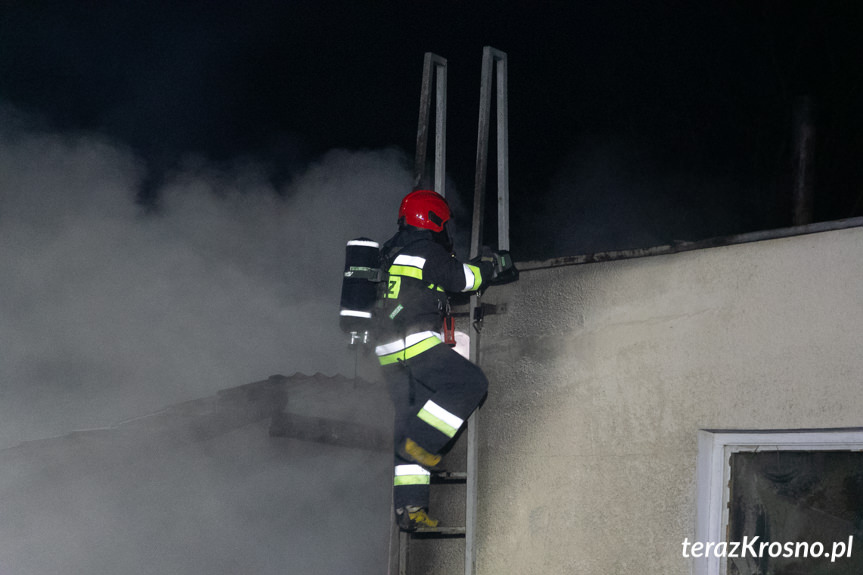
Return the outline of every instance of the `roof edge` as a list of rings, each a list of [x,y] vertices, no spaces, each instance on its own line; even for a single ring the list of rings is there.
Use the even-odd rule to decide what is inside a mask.
[[[545,260],[534,260],[516,263],[520,272],[558,267],[638,258],[679,253],[689,251],[749,243],[859,227],[863,227],[863,217],[850,218],[768,230],[711,238],[692,242],[682,241],[671,244],[647,248],[604,252],[573,256],[567,256]]]

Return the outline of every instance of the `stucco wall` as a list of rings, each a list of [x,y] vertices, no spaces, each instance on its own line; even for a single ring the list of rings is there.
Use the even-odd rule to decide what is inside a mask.
[[[507,313],[485,318],[481,362],[493,385],[481,415],[478,573],[486,575],[505,573],[664,574],[690,574],[691,562],[681,556],[681,541],[695,535],[696,431],[703,428],[750,429],[863,426],[863,327],[863,229],[857,228],[664,256],[525,271],[518,283],[489,290],[484,301],[508,304]],[[446,560],[435,564],[442,574],[462,569]]]

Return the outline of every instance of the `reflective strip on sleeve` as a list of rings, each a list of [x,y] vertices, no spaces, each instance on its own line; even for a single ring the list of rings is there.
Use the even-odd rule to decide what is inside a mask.
[[[425,331],[409,335],[404,339],[377,346],[375,352],[381,365],[386,365],[409,359],[443,342],[441,337],[438,333],[430,331]]]
[[[349,317],[372,318],[372,313],[368,312],[359,311],[353,310],[340,310],[340,316]]]
[[[399,465],[395,466],[394,481],[394,486],[415,485],[430,485],[430,472],[418,465],[412,464],[405,465]]]
[[[360,246],[376,248],[380,247],[378,243],[373,241],[367,240],[352,240],[347,242],[347,246]]]
[[[430,400],[429,399],[417,415],[422,420],[451,438],[455,436],[456,433],[463,423],[463,420]]]
[[[479,267],[464,263],[463,267],[465,278],[465,287],[463,291],[467,292],[472,291],[476,291],[480,286],[482,282],[481,272]]]

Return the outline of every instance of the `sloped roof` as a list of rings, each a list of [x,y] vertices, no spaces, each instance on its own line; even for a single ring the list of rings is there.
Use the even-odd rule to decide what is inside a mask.
[[[354,422],[311,415],[317,413],[338,413],[343,403],[350,406],[354,419],[373,419],[386,395],[379,386],[363,381],[319,374],[279,376],[221,391],[214,396],[186,402],[108,428],[76,431],[62,436],[23,443],[0,453],[0,571],[19,574],[70,573],[141,575],[155,573],[210,575],[217,573],[378,573],[386,569],[392,462],[389,452],[349,449],[330,431],[340,425],[363,426]],[[318,437],[273,437],[271,419],[275,413],[292,423],[295,409],[302,434],[317,429]],[[362,518],[363,530],[338,516],[340,509]]]
[[[24,442],[17,446],[0,451],[0,468],[26,474],[36,471],[53,472],[73,462],[78,466],[82,459],[98,460],[102,466],[111,461],[121,463],[124,457],[133,456],[141,450],[165,450],[177,445],[205,441],[248,425],[275,417],[284,425],[292,415],[306,424],[319,426],[317,435],[297,433],[291,436],[302,439],[346,445],[342,442],[327,440],[327,427],[347,423],[361,424],[369,419],[368,412],[388,409],[386,394],[378,384],[339,375],[329,376],[319,373],[311,375],[296,373],[290,376],[274,375],[266,379],[222,390],[213,396],[184,402],[110,427],[74,431],[62,436]],[[375,426],[378,435],[386,434],[388,419]],[[355,442],[350,446],[363,447]]]

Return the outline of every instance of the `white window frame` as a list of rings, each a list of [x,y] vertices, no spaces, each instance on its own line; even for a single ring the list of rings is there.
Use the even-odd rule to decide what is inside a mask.
[[[699,430],[696,476],[696,529],[694,542],[726,542],[728,519],[729,486],[730,478],[730,455],[736,452],[775,451],[785,450],[806,451],[863,451],[863,428],[844,428],[839,429],[777,430]],[[727,559],[714,557],[693,558],[693,575],[726,575]]]

